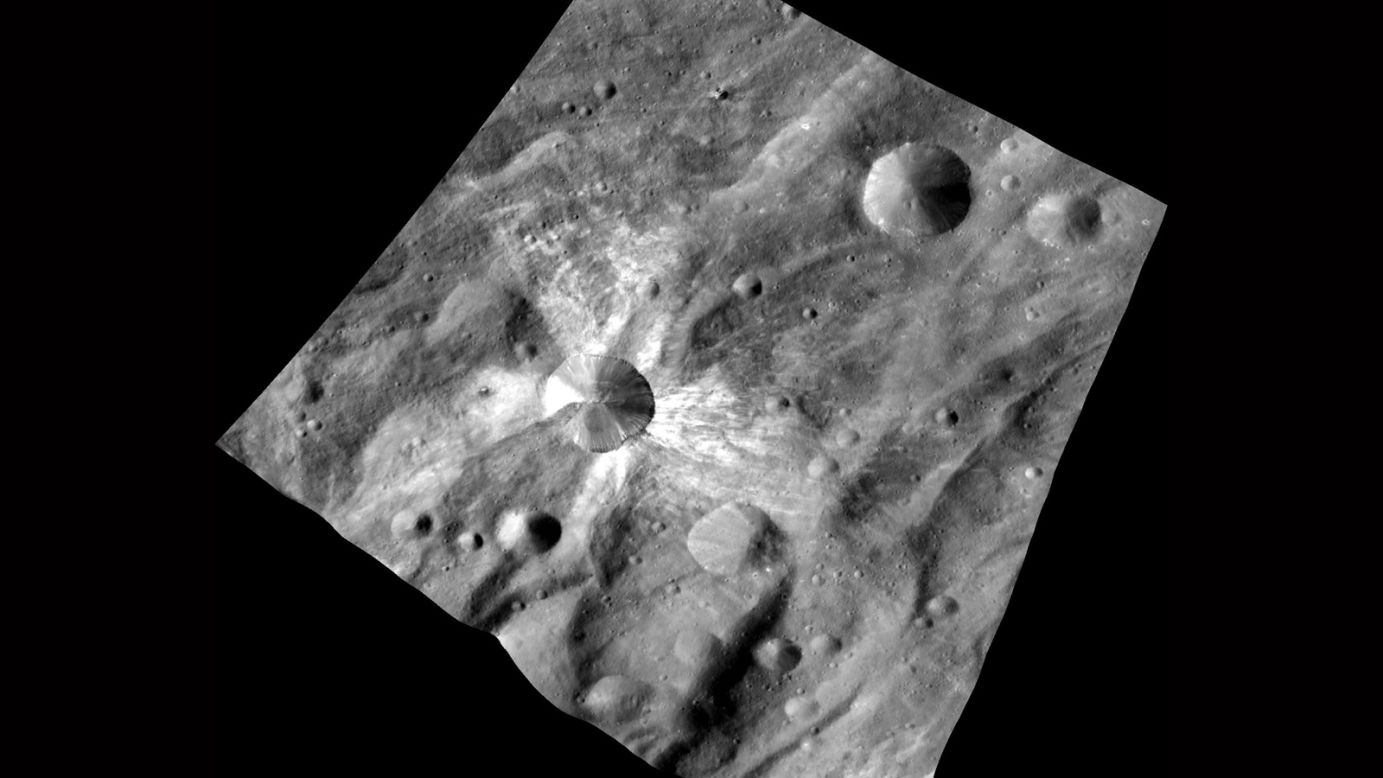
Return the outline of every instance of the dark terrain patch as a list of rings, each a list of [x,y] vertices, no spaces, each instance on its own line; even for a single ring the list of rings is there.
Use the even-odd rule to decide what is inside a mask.
[[[453,175],[465,173],[473,177],[483,177],[491,175],[503,169],[513,157],[531,142],[531,124],[522,123],[515,116],[497,116],[479,129],[449,173]]]

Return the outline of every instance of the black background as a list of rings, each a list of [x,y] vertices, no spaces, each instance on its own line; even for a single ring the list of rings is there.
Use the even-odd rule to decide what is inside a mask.
[[[335,774],[442,769],[473,775],[639,774],[640,763],[599,731],[550,711],[489,637],[458,624],[307,510],[287,500],[212,444],[308,339],[446,172],[555,22],[564,5],[531,2],[437,9],[229,5],[186,15],[180,44],[154,67],[177,99],[183,197],[185,325],[168,357],[185,368],[169,399],[181,413],[176,461],[166,463],[183,509],[175,585],[160,586],[162,671],[173,678],[163,754],[183,774],[281,774]],[[802,10],[919,75],[1073,156],[1172,205],[1068,446],[982,677],[946,748],[939,775],[1162,775],[1177,741],[1166,719],[1170,689],[1168,535],[1172,273],[1178,224],[1170,181],[1167,24],[1154,7],[1124,14],[1105,7],[1097,17],[1048,5],[1019,13],[978,5],[944,14],[912,4],[803,2]]]

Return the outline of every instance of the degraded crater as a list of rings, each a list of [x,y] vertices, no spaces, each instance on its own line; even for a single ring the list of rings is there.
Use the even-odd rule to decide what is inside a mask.
[[[690,667],[701,668],[711,664],[718,659],[723,646],[720,640],[707,630],[693,627],[681,630],[676,636],[674,644],[674,656]]]
[[[764,511],[755,506],[741,502],[729,502],[708,513],[695,523],[687,534],[686,547],[693,559],[706,571],[718,576],[733,577],[774,561],[778,543],[775,526]]]
[[[601,677],[586,693],[582,703],[584,708],[597,719],[614,723],[623,723],[635,718],[649,694],[650,690],[647,684],[621,675]]]
[[[955,230],[968,215],[973,199],[970,168],[956,153],[944,147],[911,143],[904,144],[876,160],[866,178],[862,198],[864,213],[869,222],[890,235],[913,237],[932,237]]]

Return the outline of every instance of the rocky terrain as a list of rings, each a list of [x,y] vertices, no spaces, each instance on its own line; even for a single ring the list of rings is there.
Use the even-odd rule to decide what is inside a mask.
[[[559,709],[597,724],[651,764],[684,776],[927,776],[977,679],[1066,443],[1165,211],[1164,205],[910,74],[780,2],[575,2],[453,168],[359,284],[219,443],[287,496],[304,503],[463,623],[494,633],[532,684]]]

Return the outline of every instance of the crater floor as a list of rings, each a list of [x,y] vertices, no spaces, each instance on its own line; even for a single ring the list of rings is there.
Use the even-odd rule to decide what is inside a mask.
[[[223,448],[468,624],[495,633],[525,675],[556,707],[600,726],[650,763],[684,776],[928,776],[983,665],[1063,449],[1166,209],[1164,205],[900,69],[779,2],[611,2],[576,1],[451,170],[358,285],[220,441]]]

